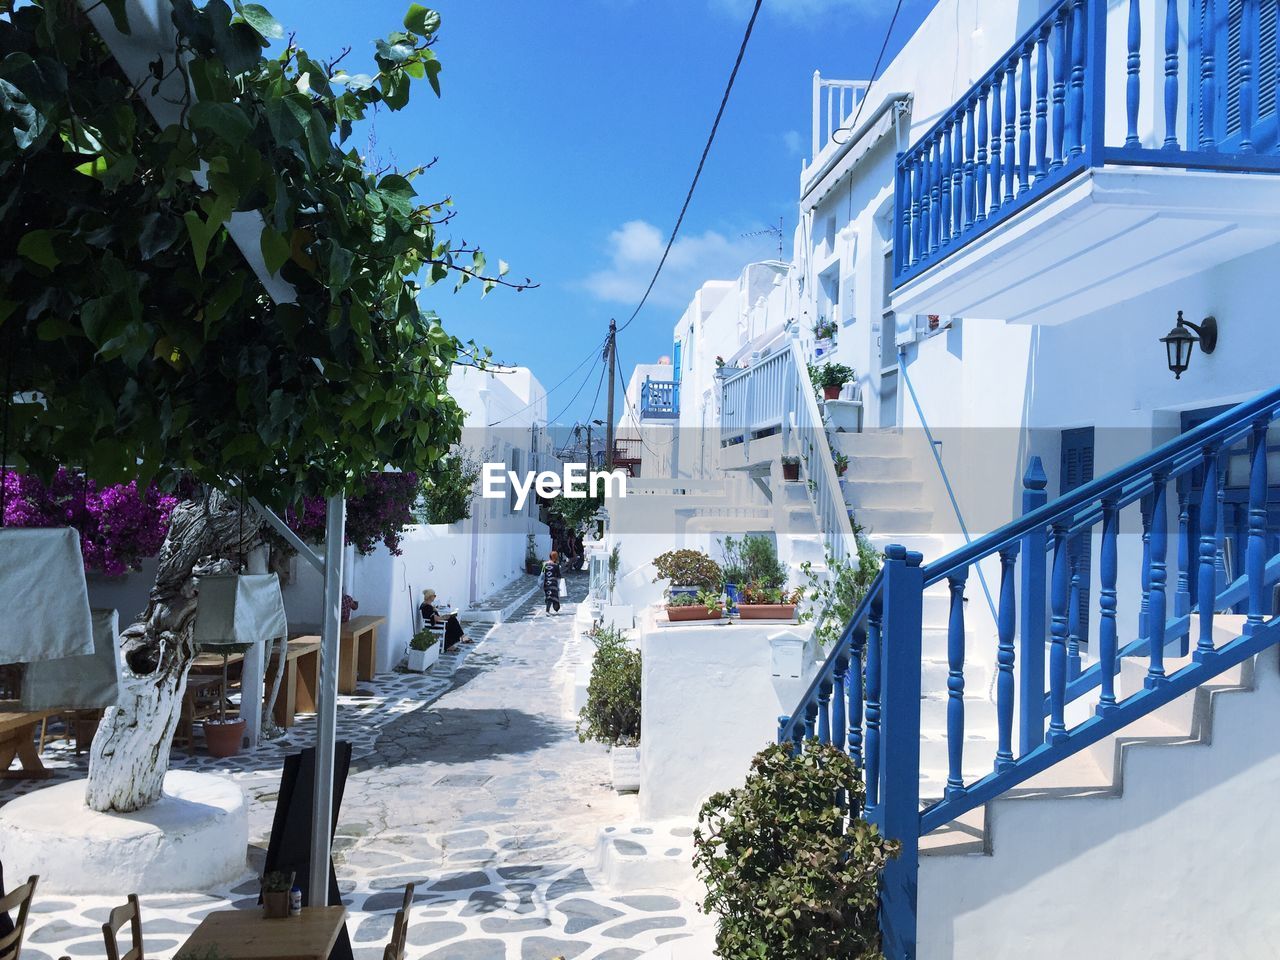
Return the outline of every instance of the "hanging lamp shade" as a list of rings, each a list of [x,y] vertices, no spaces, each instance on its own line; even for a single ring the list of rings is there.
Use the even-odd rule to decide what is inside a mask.
[[[92,610],[94,653],[28,664],[23,675],[21,701],[23,710],[101,709],[118,704],[120,680],[119,619],[117,610]]]
[[[6,613],[0,620],[0,663],[28,663],[92,654],[95,646],[79,533],[69,528],[40,529],[0,527],[0,609]]]
[[[199,580],[199,593],[193,638],[200,647],[250,644],[287,635],[287,622],[277,573],[259,574],[202,576]]]

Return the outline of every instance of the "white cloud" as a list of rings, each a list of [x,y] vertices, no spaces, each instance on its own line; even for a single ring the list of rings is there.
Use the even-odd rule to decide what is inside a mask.
[[[747,263],[776,256],[776,241],[767,235],[754,237],[729,236],[710,230],[701,234],[678,236],[649,301],[655,305],[680,309],[687,305],[694,292],[708,280],[735,280]],[[632,220],[610,233],[607,243],[609,266],[587,276],[578,285],[600,300],[634,305],[642,297],[665,246],[666,236],[654,225],[642,220]]]
[[[793,130],[788,130],[782,136],[783,143],[789,153],[793,155],[801,155],[804,145],[802,137],[799,131]]]

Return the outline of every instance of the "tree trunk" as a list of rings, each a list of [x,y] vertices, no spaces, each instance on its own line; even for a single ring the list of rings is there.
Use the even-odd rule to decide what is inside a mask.
[[[173,511],[166,539],[160,551],[156,577],[145,613],[122,634],[123,661],[120,705],[108,708],[91,746],[86,801],[93,811],[133,812],[149,806],[161,796],[173,738],[180,717],[188,670],[197,651],[192,640],[198,574],[239,570],[239,559],[260,540],[261,519],[251,510],[242,519],[238,503],[214,491],[205,501],[183,501]]]

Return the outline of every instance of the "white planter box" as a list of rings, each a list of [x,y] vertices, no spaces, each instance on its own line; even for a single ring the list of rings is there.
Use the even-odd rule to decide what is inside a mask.
[[[862,400],[826,400],[824,404],[824,418],[828,427],[837,432],[847,432],[854,433],[861,432],[862,426]]]
[[[634,609],[632,605],[615,605],[605,604],[602,608],[601,621],[604,626],[612,626],[622,630],[628,630],[634,628]]]
[[[629,747],[613,746],[610,751],[611,771],[613,787],[616,792],[634,792],[640,789],[640,747]]]
[[[429,669],[439,660],[441,643],[437,642],[426,650],[408,649],[407,662],[408,669],[412,672],[422,673]]]

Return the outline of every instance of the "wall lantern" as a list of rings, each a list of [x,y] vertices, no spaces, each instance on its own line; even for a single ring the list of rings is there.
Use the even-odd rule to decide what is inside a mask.
[[[1178,311],[1176,326],[1165,336],[1159,340],[1166,345],[1168,369],[1175,374],[1175,379],[1180,379],[1182,373],[1188,369],[1192,351],[1192,345],[1198,343],[1203,353],[1210,354],[1215,350],[1218,330],[1216,320],[1213,316],[1208,316],[1198,325],[1185,320],[1182,311]]]

